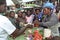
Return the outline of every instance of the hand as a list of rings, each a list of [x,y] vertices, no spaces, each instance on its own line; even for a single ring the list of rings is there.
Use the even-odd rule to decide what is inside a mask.
[[[27,27],[28,28],[33,28],[33,25],[28,24]]]

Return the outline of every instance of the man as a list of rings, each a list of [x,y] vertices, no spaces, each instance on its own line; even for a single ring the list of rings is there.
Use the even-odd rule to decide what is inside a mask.
[[[56,26],[58,23],[58,19],[55,13],[53,13],[53,5],[50,3],[46,3],[43,8],[43,12],[44,16],[43,14],[44,18],[42,19],[42,23],[41,21],[40,26],[51,29],[52,33],[52,36],[59,36],[58,32],[57,34],[58,30],[57,32],[57,26]],[[47,6],[47,4],[48,4],[48,5]]]
[[[46,7],[46,8],[43,9],[44,15],[43,14],[44,18],[42,20],[42,25],[48,27],[50,27],[56,24],[57,22],[58,24],[58,19],[56,15],[55,14],[51,12],[51,9]]]
[[[0,40],[7,40],[7,36],[10,35],[15,38],[23,33],[28,27],[29,26],[24,27],[20,30],[16,29],[14,25],[12,25],[12,23],[8,20],[9,19],[4,16],[0,15]],[[0,0],[0,13],[4,13],[6,9],[6,0]]]
[[[23,8],[19,5],[21,4],[19,4],[14,5],[16,6],[15,12],[17,12],[19,10],[23,10]]]
[[[35,13],[34,16],[35,14],[34,21],[37,17],[39,21],[41,21],[43,14],[40,9],[35,9]]]

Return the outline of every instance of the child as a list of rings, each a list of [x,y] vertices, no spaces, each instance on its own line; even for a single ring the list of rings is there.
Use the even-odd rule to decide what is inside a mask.
[[[29,23],[32,24],[34,17],[34,15],[33,15],[31,10],[28,10],[27,13],[26,17],[26,21],[29,25]]]

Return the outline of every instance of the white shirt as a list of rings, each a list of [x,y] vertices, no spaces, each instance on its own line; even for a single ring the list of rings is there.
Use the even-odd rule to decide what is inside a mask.
[[[13,33],[16,29],[13,24],[9,21],[9,19],[4,16],[0,15],[0,40],[7,40],[8,38],[7,39],[8,35],[9,35]]]
[[[32,23],[34,18],[34,15],[30,15],[28,18],[26,15],[26,22],[28,23]]]

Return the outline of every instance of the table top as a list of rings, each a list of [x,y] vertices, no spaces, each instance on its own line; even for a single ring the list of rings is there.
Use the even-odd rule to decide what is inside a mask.
[[[30,34],[29,33],[28,30],[32,30],[32,32],[33,34],[35,30],[39,30],[39,33],[43,35],[43,30],[44,29],[35,27],[31,29],[27,29],[24,33],[26,34],[23,34],[16,38],[15,40],[26,40],[26,35]],[[8,37],[8,40],[14,40],[10,37]]]

